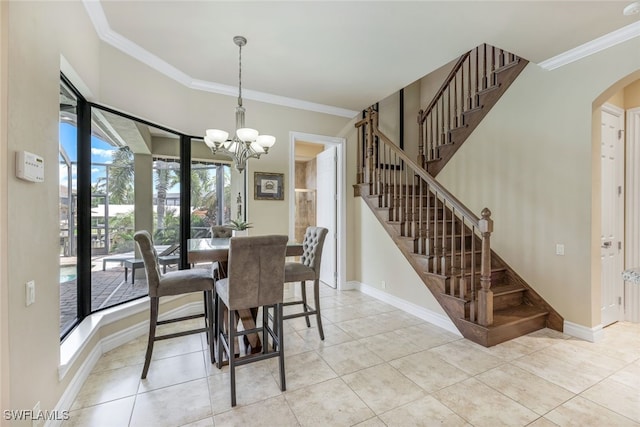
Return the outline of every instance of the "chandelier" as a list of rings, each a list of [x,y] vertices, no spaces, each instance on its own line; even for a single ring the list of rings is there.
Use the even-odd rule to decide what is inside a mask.
[[[232,138],[229,138],[229,133],[225,131],[216,129],[207,129],[204,140],[206,145],[210,148],[213,154],[221,154],[232,158],[238,171],[242,172],[245,168],[247,160],[251,158],[255,158],[259,159],[262,154],[267,154],[269,149],[275,144],[275,137],[270,135],[259,135],[258,131],[254,129],[245,127],[245,110],[242,104],[242,86],[241,81],[242,63],[241,61],[242,47],[246,45],[247,39],[242,36],[236,36],[232,39],[239,48],[239,85],[238,104],[236,108],[236,129]]]

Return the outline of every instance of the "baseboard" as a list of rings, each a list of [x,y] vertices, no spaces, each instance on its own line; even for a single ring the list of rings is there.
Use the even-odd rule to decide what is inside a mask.
[[[147,333],[149,325],[149,320],[145,320],[134,325],[105,337],[100,340],[91,350],[88,356],[82,363],[66,388],[55,409],[59,414],[63,411],[69,411],[79,392],[88,377],[101,356],[105,353]],[[197,314],[202,312],[202,301],[194,301],[163,313],[159,317],[160,320],[175,317],[187,316]],[[98,323],[98,327],[94,328],[91,335],[99,333],[99,329],[117,319],[123,318],[123,315],[111,315],[110,322],[104,321],[105,316],[101,316],[97,322],[95,319],[89,321],[90,324]],[[62,425],[62,420],[50,420],[45,423],[45,427],[56,427]],[[134,314],[128,306],[124,311],[130,314]],[[148,310],[148,302],[144,307]]]
[[[428,322],[452,333],[463,337],[455,325],[448,317],[390,294],[370,285],[355,281],[351,281],[346,283],[343,289],[356,290],[368,295]]]
[[[602,339],[604,333],[602,325],[598,325],[594,327],[590,328],[585,326],[573,323],[565,320],[564,323],[563,332],[568,335],[591,342],[596,342]]]

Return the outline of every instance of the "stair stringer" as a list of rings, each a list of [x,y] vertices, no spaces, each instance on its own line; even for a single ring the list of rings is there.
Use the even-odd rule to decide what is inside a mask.
[[[525,304],[545,309],[544,314],[533,315],[533,321],[524,322],[503,326],[493,326],[485,327],[465,319],[469,309],[470,302],[446,293],[448,276],[427,272],[425,262],[430,262],[425,256],[414,253],[411,248],[412,239],[402,236],[396,223],[389,221],[389,209],[378,207],[378,196],[370,196],[368,184],[355,184],[354,189],[355,195],[360,195],[400,250],[404,256],[462,335],[466,338],[481,345],[488,347],[545,327],[561,331],[563,327],[563,318],[542,298],[511,268],[499,257],[492,250],[492,265],[505,269],[508,280],[519,285],[525,289],[523,296]]]

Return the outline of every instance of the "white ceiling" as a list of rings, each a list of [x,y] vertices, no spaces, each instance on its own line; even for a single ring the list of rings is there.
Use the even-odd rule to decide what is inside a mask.
[[[243,94],[246,98],[291,105],[298,103],[304,108],[347,116],[365,108],[456,58],[463,53],[485,42],[517,54],[535,63],[539,63],[624,27],[633,28],[632,36],[638,36],[639,15],[623,16],[622,11],[629,1],[385,1],[228,1],[85,1],[85,5],[101,37],[107,42],[191,87],[234,95],[238,79],[238,49],[232,41],[234,35],[244,35],[249,41],[243,49]]]

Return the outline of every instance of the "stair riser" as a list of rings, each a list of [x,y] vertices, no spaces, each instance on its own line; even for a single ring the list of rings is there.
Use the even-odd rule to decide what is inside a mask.
[[[494,294],[494,310],[501,310],[509,307],[513,307],[518,306],[524,303],[524,288],[521,292],[511,292],[507,294],[499,295],[501,294]]]
[[[514,292],[504,295],[494,295],[493,303],[494,305],[494,310],[502,310],[511,307],[515,307],[523,304],[523,294],[524,290],[521,292]],[[470,319],[470,309],[471,307],[470,294],[466,294],[464,300],[458,295],[454,295],[455,298],[449,298],[448,300],[451,307],[456,306],[455,312],[465,319]],[[451,296],[448,293],[447,296]],[[476,302],[477,300],[477,294],[476,296]]]
[[[491,286],[494,287],[507,284],[508,280],[506,274],[504,270],[500,270],[492,272],[491,277]],[[454,285],[455,295],[459,295],[460,280],[456,277],[450,277],[446,282],[446,288],[445,293],[450,294],[449,290],[453,279]],[[465,277],[465,295],[470,295],[472,282],[470,279],[470,274],[466,274]],[[480,289],[480,277],[481,275],[479,269],[476,272],[476,291]]]

